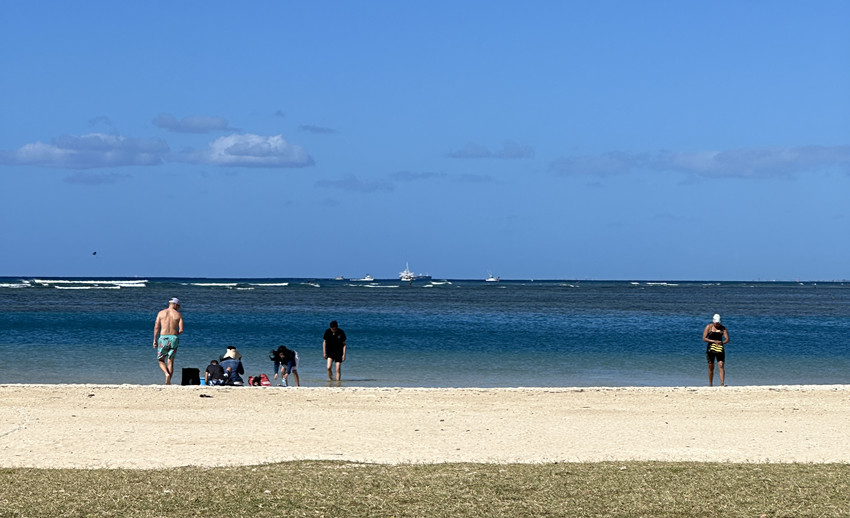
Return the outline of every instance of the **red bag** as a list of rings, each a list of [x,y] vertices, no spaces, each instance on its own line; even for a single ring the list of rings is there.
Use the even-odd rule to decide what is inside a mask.
[[[265,373],[261,373],[259,378],[260,382],[260,386],[272,386],[272,385],[268,377]]]

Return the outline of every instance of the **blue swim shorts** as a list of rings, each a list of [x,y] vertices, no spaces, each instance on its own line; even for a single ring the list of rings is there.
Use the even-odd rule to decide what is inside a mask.
[[[158,338],[157,349],[157,360],[173,359],[179,344],[179,339],[177,335],[162,335]]]

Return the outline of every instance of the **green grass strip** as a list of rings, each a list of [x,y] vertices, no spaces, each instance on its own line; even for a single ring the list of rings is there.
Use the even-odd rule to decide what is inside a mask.
[[[750,464],[629,462],[534,464],[484,464],[380,465],[333,462],[303,461],[250,467],[226,468],[187,468],[154,470],[0,469],[0,517],[195,517],[241,516],[266,517],[538,517],[555,516],[606,517],[833,517],[850,516],[850,464]]]

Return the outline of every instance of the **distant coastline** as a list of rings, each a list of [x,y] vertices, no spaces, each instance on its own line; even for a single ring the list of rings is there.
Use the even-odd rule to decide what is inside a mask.
[[[345,277],[339,280],[339,276],[279,277],[245,277],[163,276],[124,275],[106,276],[85,275],[73,276],[51,275],[0,275],[0,282],[6,282],[10,280],[25,281],[46,280],[54,282],[59,281],[118,281],[122,280],[131,281],[172,282],[202,282],[206,281],[221,282],[292,281],[305,282],[309,281],[348,282],[360,280],[356,277]],[[676,283],[681,284],[727,283],[734,284],[750,283],[767,284],[811,284],[818,283],[839,284],[850,283],[850,279],[827,279],[765,280],[759,279],[755,280],[677,279],[614,279],[586,278],[579,279],[571,278],[514,278],[501,276],[499,282],[517,282],[528,283],[533,282],[546,283],[569,282],[609,283],[670,284]],[[485,277],[478,278],[444,277],[431,276],[428,280],[441,281],[473,282],[486,281]],[[400,282],[397,276],[374,277],[374,282]]]

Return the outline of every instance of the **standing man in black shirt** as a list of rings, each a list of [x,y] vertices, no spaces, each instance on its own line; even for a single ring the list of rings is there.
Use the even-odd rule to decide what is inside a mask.
[[[329,328],[325,332],[323,338],[323,357],[327,359],[327,371],[329,380],[333,381],[332,370],[333,363],[335,363],[336,377],[337,382],[341,380],[341,363],[345,361],[346,349],[346,336],[343,330],[338,327],[337,321],[332,321]]]

